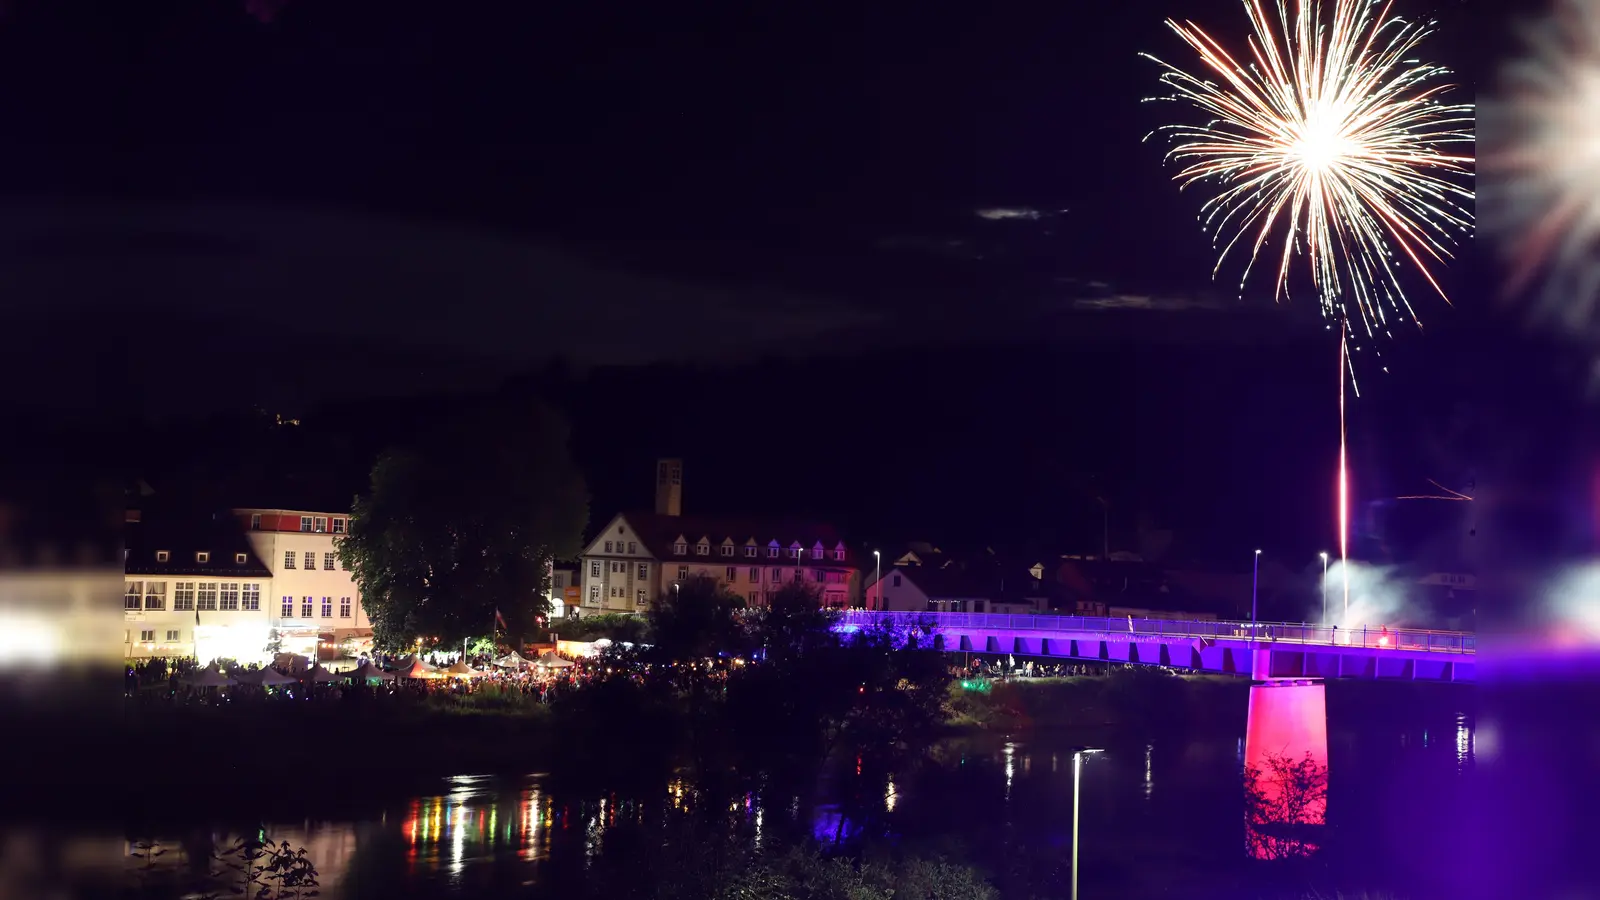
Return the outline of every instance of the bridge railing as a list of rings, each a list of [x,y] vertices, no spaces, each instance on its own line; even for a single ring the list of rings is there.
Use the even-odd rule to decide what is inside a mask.
[[[1053,615],[1016,615],[933,612],[882,612],[854,610],[843,613],[841,624],[863,626],[884,622],[903,626],[927,621],[940,628],[1005,630],[1205,639],[1250,640],[1253,634],[1259,641],[1361,648],[1450,653],[1475,653],[1475,635],[1471,633],[1414,629],[1355,628],[1291,623],[1257,623],[1226,621],[1139,619]]]

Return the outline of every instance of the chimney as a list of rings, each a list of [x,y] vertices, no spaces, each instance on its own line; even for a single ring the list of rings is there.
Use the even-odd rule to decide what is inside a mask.
[[[656,502],[656,513],[660,515],[681,516],[682,484],[682,459],[660,459],[657,465]]]

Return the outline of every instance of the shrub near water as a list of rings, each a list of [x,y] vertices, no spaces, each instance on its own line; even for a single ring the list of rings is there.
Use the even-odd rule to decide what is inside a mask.
[[[1249,682],[1200,676],[1181,676],[1156,668],[1128,668],[1097,676],[1083,676],[1059,679],[1021,679],[1007,682],[969,683],[954,685],[950,702],[952,726],[992,730],[1065,729],[1112,725],[1144,729],[1233,723],[1246,710],[1242,698]]]

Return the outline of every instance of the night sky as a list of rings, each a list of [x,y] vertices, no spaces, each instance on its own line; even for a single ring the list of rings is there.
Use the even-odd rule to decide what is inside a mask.
[[[1162,17],[1191,17],[1224,35],[1244,22],[1233,0],[1095,4],[448,3],[407,0],[174,0],[158,3],[11,0],[0,33],[1,112],[9,124],[0,138],[0,266],[13,348],[7,371],[29,372],[44,403],[181,416],[272,401],[312,410],[322,402],[483,386],[559,355],[580,369],[670,361],[732,367],[777,355],[802,360],[797,380],[850,370],[857,383],[826,388],[843,410],[820,463],[751,462],[749,471],[823,469],[833,505],[889,481],[914,482],[902,458],[866,452],[883,440],[861,434],[893,415],[989,433],[982,462],[947,442],[913,437],[922,455],[959,454],[966,463],[921,462],[932,473],[1010,468],[1018,497],[1052,470],[1119,472],[1129,495],[1171,497],[1209,478],[1201,503],[1250,494],[1247,531],[1325,518],[1325,490],[1291,502],[1275,496],[1327,467],[1326,427],[1335,385],[1331,344],[1308,301],[1274,305],[1264,288],[1238,298],[1235,269],[1211,282],[1212,249],[1193,217],[1201,197],[1179,194],[1147,133],[1175,110],[1140,100],[1157,92],[1157,69],[1137,52],[1188,62]],[[1457,305],[1422,300],[1429,336],[1405,335],[1388,350],[1388,422],[1438,408],[1440,372],[1473,357],[1494,314],[1483,263],[1470,247],[1443,279]],[[1500,19],[1456,0],[1407,0],[1398,8],[1444,21],[1434,51],[1478,85]],[[1397,484],[1428,466],[1386,425],[1360,440]],[[659,444],[589,464],[598,482],[657,453],[717,454],[666,424]],[[32,336],[74,324],[88,351],[46,354]],[[835,360],[922,355],[865,372]],[[1033,367],[998,380],[992,359],[1021,356]],[[702,488],[710,498],[746,495],[732,478]],[[1032,209],[1038,218],[983,218],[993,209]],[[806,481],[774,506],[814,492]],[[963,383],[963,365],[988,367]],[[1026,339],[1027,351],[991,350]]]

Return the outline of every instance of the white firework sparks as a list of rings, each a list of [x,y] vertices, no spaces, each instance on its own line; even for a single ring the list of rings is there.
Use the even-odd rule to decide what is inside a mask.
[[[1496,97],[1481,109],[1484,185],[1481,201],[1481,220],[1510,266],[1509,293],[1518,294],[1543,279],[1545,287],[1532,312],[1539,324],[1554,327],[1586,341],[1600,337],[1595,321],[1600,299],[1600,0],[1559,0],[1552,16],[1523,32],[1527,55],[1505,65]]]
[[[1184,164],[1176,179],[1185,187],[1208,181],[1220,190],[1202,206],[1201,219],[1219,247],[1217,270],[1242,242],[1251,254],[1240,281],[1241,290],[1264,249],[1279,240],[1275,297],[1286,296],[1293,257],[1305,254],[1323,312],[1347,333],[1388,334],[1391,323],[1417,318],[1399,280],[1405,260],[1444,297],[1429,265],[1447,260],[1456,241],[1471,235],[1471,190],[1457,183],[1471,173],[1472,106],[1443,103],[1445,68],[1413,59],[1415,49],[1434,29],[1391,16],[1389,4],[1378,0],[1296,0],[1292,17],[1286,0],[1277,0],[1272,17],[1264,0],[1242,0],[1252,28],[1248,56],[1238,59],[1192,22],[1167,23],[1199,56],[1207,77],[1196,76],[1147,55],[1166,70],[1161,77],[1175,100],[1196,107],[1211,118],[1205,125],[1171,125],[1162,129],[1174,142],[1167,159]]]

